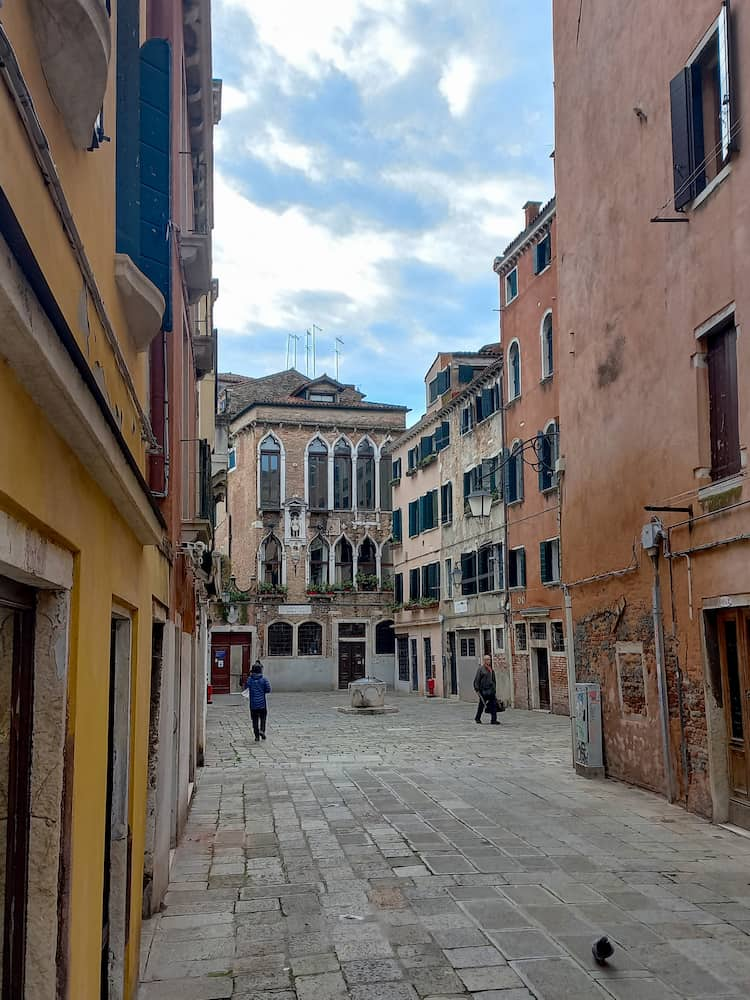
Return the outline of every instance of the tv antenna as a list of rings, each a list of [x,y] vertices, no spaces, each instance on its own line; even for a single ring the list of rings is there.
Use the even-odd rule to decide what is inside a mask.
[[[339,370],[341,354],[344,341],[341,337],[335,337],[335,366],[336,380],[339,381]]]
[[[290,361],[293,357],[291,367],[297,369],[297,360],[298,342],[300,339],[300,335],[293,334],[289,334],[287,340],[286,369],[290,369]]]
[[[315,377],[316,373],[316,334],[322,332],[321,328],[313,323],[310,328],[306,330],[306,374],[310,376],[310,370],[312,367],[312,376]]]

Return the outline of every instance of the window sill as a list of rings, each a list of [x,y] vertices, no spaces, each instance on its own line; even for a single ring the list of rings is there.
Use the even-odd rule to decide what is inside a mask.
[[[508,501],[506,505],[508,508],[522,505],[524,501],[524,498],[520,498],[512,501]]]
[[[525,585],[511,586],[508,588],[510,592],[513,592],[522,591],[526,589],[526,585],[524,584]]]
[[[688,211],[693,211],[700,207],[713,193],[730,175],[732,171],[732,165],[730,161],[722,169],[707,185],[702,192],[700,192],[688,207]]]
[[[558,487],[555,483],[551,486],[540,490],[541,494],[546,496],[557,492]]]
[[[544,385],[552,382],[553,380],[554,372],[543,376],[540,380],[540,385]]]
[[[548,589],[559,588],[561,584],[559,580],[555,581],[542,581],[543,586]]]
[[[741,487],[745,479],[745,473],[741,472],[711,483],[712,484],[698,489],[698,498],[699,502],[710,499]]]
[[[552,259],[544,268],[537,272],[534,272],[534,277],[538,277],[542,275],[551,268],[552,264]]]

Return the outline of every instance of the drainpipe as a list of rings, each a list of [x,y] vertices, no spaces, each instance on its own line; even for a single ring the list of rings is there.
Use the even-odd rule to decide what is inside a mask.
[[[654,572],[652,595],[652,607],[657,675],[657,682],[660,711],[660,723],[665,781],[665,792],[668,803],[675,802],[674,785],[671,761],[669,733],[669,711],[664,641],[663,617],[659,568],[659,547],[661,539],[666,537],[660,521],[654,520],[645,525],[642,531],[642,543],[652,561]]]
[[[510,706],[515,709],[515,688],[512,652],[511,629],[511,600],[509,590],[509,549],[508,512],[507,499],[504,488],[502,494],[503,529],[503,611],[505,646],[504,652],[509,673],[510,691]],[[504,388],[504,365],[500,372],[500,384],[501,454],[506,446],[506,406],[503,402]],[[531,689],[529,685],[528,694],[528,699],[530,707]],[[504,468],[500,470],[504,480]]]
[[[562,585],[564,598],[565,624],[567,636],[566,649],[566,659],[571,737],[571,750],[575,761],[575,727],[576,705],[576,681],[575,658],[573,634],[572,596],[566,583]]]

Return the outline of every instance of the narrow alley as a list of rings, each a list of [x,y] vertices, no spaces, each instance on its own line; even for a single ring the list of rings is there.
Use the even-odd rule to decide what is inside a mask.
[[[593,782],[574,776],[569,764],[569,720],[540,713],[506,712],[500,728],[474,725],[470,704],[397,697],[398,714],[356,719],[339,713],[345,695],[273,695],[267,743],[253,743],[245,702],[238,696],[219,697],[209,710],[206,766],[200,774],[186,829],[174,860],[163,911],[144,924],[140,1000],[416,1000],[422,998],[492,1000],[655,999],[680,997],[747,997],[750,977],[750,840],[669,806],[659,797],[613,781]],[[590,945],[606,932],[616,948],[607,968],[594,964]]]

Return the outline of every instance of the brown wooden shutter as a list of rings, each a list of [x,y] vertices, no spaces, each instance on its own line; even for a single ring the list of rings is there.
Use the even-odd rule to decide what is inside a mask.
[[[682,210],[705,186],[705,170],[696,170],[699,161],[703,159],[703,141],[702,114],[700,110],[700,76],[697,67],[692,66],[683,68],[670,82],[670,89],[675,210]],[[696,114],[696,101],[699,106]]]
[[[710,406],[711,472],[712,479],[717,480],[739,473],[741,467],[740,458],[736,347],[736,330],[732,328],[708,338],[708,369]]]

